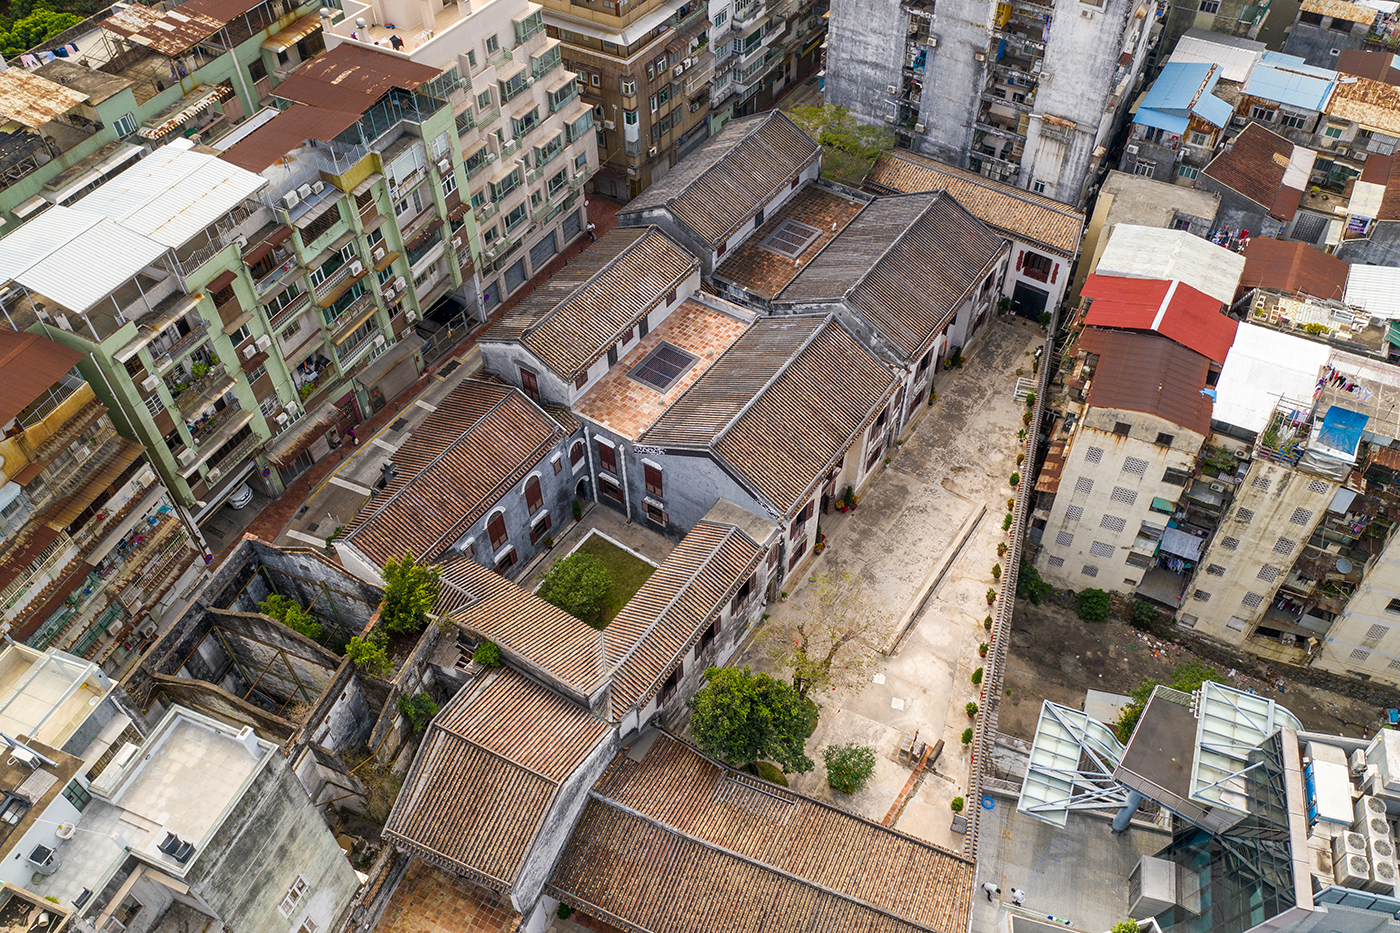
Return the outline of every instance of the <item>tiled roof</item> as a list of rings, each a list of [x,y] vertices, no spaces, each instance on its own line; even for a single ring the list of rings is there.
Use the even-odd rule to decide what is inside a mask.
[[[1224,314],[1221,302],[1180,281],[1131,278],[1090,274],[1082,289],[1082,297],[1094,299],[1084,320],[1088,326],[1154,331],[1222,365],[1234,340],[1238,322]]]
[[[698,261],[657,228],[615,228],[541,285],[483,335],[480,342],[515,341],[523,343],[542,363],[568,381],[602,355],[618,338],[698,267]]]
[[[839,456],[898,384],[893,374],[833,318],[762,318],[643,435],[647,443],[663,446],[707,446],[745,478],[782,515],[793,509],[826,469]]]
[[[671,403],[684,393],[749,327],[749,322],[692,300],[687,300],[648,334],[574,404],[576,414],[633,441],[649,428]],[[663,341],[696,356],[697,361],[664,393],[628,375],[643,358]]]
[[[827,245],[775,299],[781,304],[843,299],[871,322],[908,360],[920,355],[955,313],[969,291],[979,285],[1007,243],[1001,234],[995,233],[944,192],[884,197],[872,202]]]
[[[421,860],[413,860],[395,888],[391,899],[375,929],[376,933],[512,933],[519,929],[522,919],[507,900],[456,875],[439,869]]]
[[[1308,244],[1254,236],[1243,252],[1246,262],[1240,285],[1241,289],[1262,288],[1328,300],[1344,298],[1350,265],[1336,256],[1323,252]]]
[[[399,475],[380,494],[370,499],[347,527],[345,538],[365,555],[381,565],[410,551],[418,560],[434,560],[550,451],[564,435],[558,425],[516,389],[467,379],[444,398],[392,457]]]
[[[1305,169],[1297,183],[1284,184],[1290,161],[1295,161],[1295,149],[1301,154],[1310,152],[1252,121],[1235,139],[1230,150],[1212,159],[1202,173],[1264,207],[1271,215],[1284,220],[1291,219],[1296,212],[1308,177]],[[1312,158],[1306,158],[1307,168],[1311,168]]]
[[[818,158],[819,147],[780,110],[731,121],[716,136],[673,168],[663,179],[653,184],[618,212],[618,220],[624,224],[640,222],[640,212],[666,208],[675,220],[695,232],[701,240],[713,246],[726,239],[782,186],[787,184]]]
[[[975,885],[973,863],[966,858],[788,790],[718,766],[679,741],[662,734],[639,763],[620,754],[595,787],[546,888],[551,895],[599,919],[624,929],[666,933],[707,933],[718,930],[762,930],[766,933],[804,933],[815,929],[885,933],[960,933],[967,928]]]
[[[754,571],[762,554],[761,546],[736,526],[703,520],[698,522],[658,567],[606,628],[611,653],[616,645],[632,645],[617,663],[612,695],[612,708],[615,719],[653,694],[672,668]]]
[[[1088,402],[1093,407],[1141,412],[1154,415],[1203,435],[1209,434],[1212,408],[1211,398],[1203,394],[1211,362],[1204,356],[1161,336],[1085,327],[1077,348],[1086,353],[1101,355],[1090,388]]]
[[[1340,119],[1363,124],[1367,127],[1392,135],[1400,134],[1400,88],[1390,83],[1365,77],[1347,76],[1337,82],[1326,109],[1329,114]]]
[[[723,261],[714,273],[715,280],[732,283],[764,299],[770,299],[795,278],[804,263],[824,247],[864,206],[866,202],[838,194],[832,190],[810,184],[803,188],[757,231]],[[780,254],[763,245],[767,238],[790,220],[806,225],[816,231],[815,239],[805,247],[797,258]]]
[[[911,152],[892,152],[881,155],[866,178],[866,186],[881,193],[945,190],[975,217],[1010,237],[1037,243],[1069,259],[1077,252],[1084,219],[1083,213],[1050,198],[985,178],[975,173],[952,167]]]
[[[433,720],[383,831],[385,837],[502,893],[515,881],[561,784],[588,755],[613,732],[611,726],[582,708],[506,667],[487,672],[480,680],[459,690]]]

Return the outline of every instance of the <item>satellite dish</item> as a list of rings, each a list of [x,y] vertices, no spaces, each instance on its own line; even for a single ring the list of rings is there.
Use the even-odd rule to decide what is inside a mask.
[[[1350,573],[1353,568],[1351,561],[1345,558],[1339,558],[1335,565],[1336,571],[1344,575]]]

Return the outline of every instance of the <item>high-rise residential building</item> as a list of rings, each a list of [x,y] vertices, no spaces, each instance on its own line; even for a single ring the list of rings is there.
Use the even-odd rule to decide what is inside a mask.
[[[542,7],[527,0],[499,0],[470,4],[444,4],[435,10],[404,0],[373,5],[352,0],[327,35],[327,45],[379,51],[381,60],[427,66],[442,72],[440,84],[454,114],[456,145],[463,157],[461,205],[451,209],[454,224],[472,212],[476,231],[463,240],[476,264],[455,289],[473,319],[487,313],[537,275],[561,250],[584,234],[588,221],[583,189],[599,169],[599,146],[595,136],[595,107],[580,97],[585,80],[568,69],[567,44],[547,34]]]
[[[714,72],[714,55],[709,45],[707,7],[701,0],[646,0],[642,2],[544,0],[545,17],[550,38],[560,41],[568,69],[578,73],[585,99],[593,108],[598,137],[599,173],[593,184],[600,195],[627,200],[664,176],[676,162],[709,137],[710,82]]]
[[[809,76],[821,65],[829,0],[783,0],[774,3],[763,0],[709,0],[710,38],[715,56],[715,71],[711,89],[711,128],[717,130],[733,117],[752,114],[771,105],[773,101]]]
[[[120,436],[110,415],[76,367],[83,354],[37,335],[0,329],[0,381],[8,387],[0,413],[5,433],[0,440],[0,615],[6,635],[37,648],[55,647],[118,668],[130,655],[131,644],[154,632],[204,565],[139,443]]]
[[[50,204],[68,205],[157,146],[180,137],[213,138],[239,122],[269,100],[271,91],[289,72],[324,48],[319,4],[289,0],[192,0],[169,9],[122,3],[101,10],[85,22],[19,56],[10,56],[9,68],[0,74],[0,110],[8,119],[0,162],[0,217],[5,234]]]
[[[961,0],[937,5],[920,0],[897,3],[862,1],[832,7],[825,87],[827,102],[847,107],[864,121],[890,125],[898,145],[1078,207],[1084,204],[1097,181],[1115,131],[1125,117],[1152,37],[1153,5],[1136,0],[1081,1],[1067,10],[1030,0],[990,5]]]

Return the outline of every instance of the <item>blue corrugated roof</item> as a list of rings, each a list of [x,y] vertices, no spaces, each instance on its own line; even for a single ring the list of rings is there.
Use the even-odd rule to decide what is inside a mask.
[[[1182,117],[1190,112],[1193,102],[1211,91],[1219,79],[1219,66],[1201,63],[1168,62],[1164,67],[1148,92],[1143,102],[1143,107],[1165,112],[1175,112]]]
[[[1245,86],[1245,94],[1306,110],[1321,111],[1325,107],[1329,95],[1337,80],[1338,73],[1334,70],[1307,65],[1302,58],[1275,52],[1266,52]]]
[[[1151,127],[1158,128],[1177,136],[1183,135],[1188,127],[1188,118],[1169,114],[1143,107],[1135,114],[1133,122]]]
[[[1195,111],[1196,115],[1218,127],[1225,127],[1233,114],[1233,108],[1229,103],[1213,95],[1207,94],[1198,101]]]

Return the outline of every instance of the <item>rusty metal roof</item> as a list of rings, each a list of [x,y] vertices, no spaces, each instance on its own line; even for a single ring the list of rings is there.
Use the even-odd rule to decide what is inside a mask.
[[[1246,261],[1240,284],[1240,289],[1263,288],[1328,300],[1342,300],[1345,295],[1350,265],[1336,256],[1319,250],[1309,244],[1254,236],[1243,252]]]
[[[306,143],[307,140],[331,141],[361,118],[361,113],[309,106],[298,103],[285,110],[221,153],[219,157],[249,171],[260,173]]]
[[[77,364],[83,358],[83,354],[37,334],[23,333],[0,329],[0,428],[6,425]]]
[[[619,928],[667,933],[701,930],[758,930],[785,933],[823,929],[886,933],[966,930],[975,888],[972,860],[787,789],[720,766],[673,737],[663,733],[638,762],[620,753],[597,783],[545,889],[553,896]]]
[[[275,89],[275,97],[329,109],[362,114],[392,88],[412,90],[436,77],[439,70],[369,48],[344,42],[301,66]]]
[[[1305,12],[1314,13],[1365,25],[1373,24],[1380,11],[1375,7],[1343,0],[1303,0],[1301,9]]]
[[[1391,135],[1400,135],[1400,87],[1383,81],[1347,75],[1339,79],[1325,110],[1331,115]]]
[[[1100,409],[1135,411],[1153,415],[1203,435],[1209,434],[1212,401],[1201,392],[1207,385],[1210,361],[1204,356],[1163,336],[1086,327],[1078,344],[1079,351],[1100,356],[1089,390],[1088,403]]]
[[[36,130],[89,100],[89,96],[19,68],[10,68],[0,73],[0,118],[16,122],[31,130]]]
[[[433,721],[382,833],[437,864],[445,864],[495,891],[505,893],[518,876],[561,785],[599,744],[608,740],[613,727],[583,708],[506,667],[489,671],[456,693]]]
[[[196,0],[166,12],[154,21],[126,35],[128,41],[169,57],[182,55],[198,44],[211,36],[225,25],[226,20],[213,17],[198,9]]]

